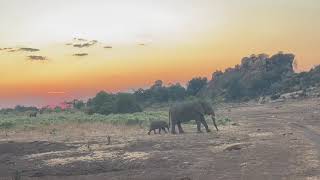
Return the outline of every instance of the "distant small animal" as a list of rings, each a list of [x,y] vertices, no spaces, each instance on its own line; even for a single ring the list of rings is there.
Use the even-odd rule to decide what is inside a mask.
[[[167,128],[169,132],[169,126],[167,122],[163,121],[152,121],[150,124],[148,135],[150,135],[150,132],[153,131],[154,131],[154,134],[156,134],[156,129],[160,130],[159,131],[159,134],[161,134],[161,130],[162,130],[166,133],[167,133],[166,128]]]
[[[37,112],[31,112],[29,115],[29,117],[36,117],[37,116]]]

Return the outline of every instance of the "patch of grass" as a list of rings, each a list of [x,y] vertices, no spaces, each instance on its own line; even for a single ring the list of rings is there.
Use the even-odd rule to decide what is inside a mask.
[[[146,126],[153,120],[168,120],[168,115],[167,111],[148,111],[144,112],[139,112],[127,114],[115,114],[105,115],[97,114],[89,115],[85,113],[81,112],[76,112],[72,113],[68,112],[50,113],[40,114],[36,117],[29,117],[25,115],[10,114],[6,115],[0,115],[0,129],[5,129],[17,127],[22,128],[26,130],[30,128],[31,129],[40,126],[47,126],[59,124],[72,123],[90,123],[97,122],[110,124],[115,125],[125,125],[134,126],[136,125],[141,127]]]
[[[217,125],[225,125],[231,122],[232,120],[230,118],[226,117],[220,117],[216,119]]]
[[[5,132],[6,137],[8,133],[8,131],[9,129],[14,128],[16,124],[14,122],[10,121],[3,121],[1,122],[0,123],[0,129],[3,129]]]

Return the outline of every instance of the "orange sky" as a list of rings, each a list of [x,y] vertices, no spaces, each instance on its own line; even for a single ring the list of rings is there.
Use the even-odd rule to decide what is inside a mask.
[[[212,72],[240,63],[242,57],[259,53],[266,53],[271,55],[279,51],[295,53],[300,70],[307,70],[320,62],[320,11],[320,1],[314,0],[284,0],[273,2],[266,0],[255,1],[251,0],[231,0],[227,2],[220,0],[165,0],[161,1],[145,0],[110,0],[106,1],[92,0],[72,0],[68,1],[32,0],[25,1],[13,0],[2,0],[0,4],[0,72],[0,108],[17,104],[34,105],[40,105],[56,103],[67,99],[92,97],[98,90],[117,91],[126,91],[151,85],[155,80],[160,79],[168,83],[180,82],[184,83],[196,76],[204,76],[211,77]],[[89,47],[78,48],[71,45],[91,43]],[[31,48],[40,50],[34,52],[18,49],[21,48]],[[29,56],[37,56],[45,59],[37,59],[31,60]],[[85,41],[74,40],[74,37],[87,39]],[[87,56],[73,56],[85,52]],[[13,48],[14,52],[2,48]],[[112,46],[112,48],[102,48],[106,46]],[[97,39],[97,43],[92,42]]]

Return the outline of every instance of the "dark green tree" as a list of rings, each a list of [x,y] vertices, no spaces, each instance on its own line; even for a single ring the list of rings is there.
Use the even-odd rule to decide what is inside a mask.
[[[197,95],[197,94],[201,89],[207,85],[207,78],[205,77],[201,78],[203,77],[198,77],[194,78],[188,82],[187,87],[187,94],[193,96]]]
[[[85,103],[81,100],[74,100],[73,103],[73,107],[76,109],[80,110],[84,108],[85,107]]]
[[[177,83],[173,85],[172,85],[167,88],[168,89],[168,93],[169,99],[173,101],[177,101],[185,99],[186,95],[186,89],[183,87],[178,83]]]
[[[90,110],[90,114],[95,113],[103,114],[107,115],[111,113],[113,113],[114,103],[116,99],[115,96],[104,91],[100,91],[102,92],[97,93],[95,97],[89,100],[88,101],[88,109]]]
[[[114,113],[128,113],[141,112],[142,110],[138,103],[137,103],[136,99],[134,95],[129,93],[119,93],[118,95],[117,93],[116,100],[114,106]]]

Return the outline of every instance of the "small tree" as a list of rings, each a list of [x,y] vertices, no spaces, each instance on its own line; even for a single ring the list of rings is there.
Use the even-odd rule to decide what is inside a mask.
[[[1,123],[0,124],[0,129],[4,129],[6,137],[7,135],[8,137],[8,130],[14,127],[15,125],[13,122],[9,121],[5,121]]]
[[[179,100],[183,100],[185,98],[186,94],[186,89],[183,87],[178,83],[177,84],[169,86],[167,89],[168,89],[168,93],[169,99],[175,101]]]
[[[141,112],[142,110],[138,103],[137,102],[134,96],[134,95],[127,93],[119,93],[117,95],[114,107],[114,113],[128,113]]]
[[[90,113],[97,113],[107,115],[111,113],[113,113],[114,104],[115,100],[116,100],[114,95],[107,93],[103,91],[97,93],[97,95],[93,98],[88,101],[87,105],[89,106],[88,109],[90,109]]]
[[[205,77],[201,78],[203,77],[197,77],[195,78],[194,78],[188,82],[187,87],[187,94],[193,96],[195,96],[203,87],[207,85],[207,78]]]
[[[85,107],[85,103],[81,100],[74,100],[73,105],[74,108],[80,110],[84,108]]]

